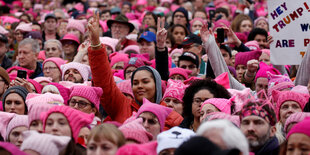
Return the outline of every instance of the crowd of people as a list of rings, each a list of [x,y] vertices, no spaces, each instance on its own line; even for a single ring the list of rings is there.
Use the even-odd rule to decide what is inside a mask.
[[[0,154],[19,155],[85,155],[200,155],[204,154],[221,155],[297,155],[310,154],[310,46],[299,65],[276,65],[270,62],[270,45],[274,38],[269,34],[267,0],[80,0],[0,0],[0,141]]]

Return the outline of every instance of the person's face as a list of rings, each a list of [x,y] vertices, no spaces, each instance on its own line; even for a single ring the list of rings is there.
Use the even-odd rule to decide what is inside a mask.
[[[177,148],[167,148],[169,149],[165,149],[160,152],[159,155],[174,155],[174,153],[176,149]]]
[[[176,74],[169,77],[169,79],[175,80],[179,80],[183,82],[185,81],[185,77],[181,76],[183,75]]]
[[[245,65],[238,65],[236,68],[237,79],[240,83],[242,79],[242,77],[243,75],[246,70],[247,69]]]
[[[61,57],[61,52],[57,45],[57,43],[51,42],[49,42],[49,43],[45,45],[45,52],[46,58],[57,57]]]
[[[63,51],[65,55],[71,55],[75,53],[76,49],[75,50],[75,46],[73,42],[74,41],[66,41],[62,43],[63,47]]]
[[[227,66],[230,66],[231,64],[231,57],[230,57],[228,52],[226,50],[222,49],[220,49],[220,50],[225,61]]]
[[[19,30],[17,30],[14,34],[16,41],[19,42],[23,40],[23,36],[24,36],[23,32],[22,32]]]
[[[26,109],[24,101],[22,97],[16,93],[11,93],[6,97],[5,102],[5,112],[14,113],[21,115],[24,115],[25,113],[25,107]]]
[[[125,72],[125,77],[126,75],[125,79],[127,80],[131,79],[132,74],[137,68],[133,66],[131,66],[127,68]]]
[[[49,61],[45,63],[43,67],[43,73],[45,77],[51,77],[53,82],[57,82],[61,81],[61,76],[62,76],[60,71],[58,67],[57,68],[56,64],[50,61]]]
[[[199,119],[201,115],[200,111],[201,105],[205,100],[209,99],[214,97],[214,96],[210,91],[206,89],[203,89],[199,91],[194,95],[192,106],[192,113],[194,116],[194,117]]]
[[[141,54],[148,53],[151,61],[153,59],[155,58],[155,43],[153,42],[148,42],[145,40],[143,40],[138,43],[140,51]]]
[[[0,56],[3,56],[8,50],[8,49],[5,43],[1,42],[0,43]]]
[[[148,26],[156,26],[156,24],[155,20],[152,15],[145,15],[144,18],[143,23],[144,21],[144,25],[145,24]]]
[[[215,14],[215,18],[216,18],[221,15],[222,17],[220,19],[228,20],[228,17],[224,14],[226,13],[220,12],[219,12]]]
[[[29,129],[25,126],[19,126],[21,127],[17,127],[12,130],[9,135],[9,142],[13,144],[19,148],[20,148],[23,142],[24,138],[23,139],[23,134],[22,134],[23,132],[28,130]]]
[[[112,67],[112,69],[119,70],[123,70],[124,68],[124,62],[119,62],[115,63]]]
[[[8,86],[5,82],[3,78],[0,76],[0,95],[1,97],[6,90],[7,90]]]
[[[44,26],[46,30],[51,30],[49,31],[53,30],[56,30],[57,26],[57,24],[56,19],[52,18],[48,18],[44,23]]]
[[[40,120],[34,120],[30,123],[29,130],[34,130],[40,133],[43,133],[43,122]]]
[[[288,140],[286,152],[287,155],[306,155],[310,154],[310,137],[304,134],[299,133],[295,133],[291,135]]]
[[[141,70],[141,71],[136,72],[133,79],[132,87],[133,93],[136,99],[141,103],[143,102],[143,98],[145,98],[154,103],[156,102],[155,98],[156,94],[156,89],[155,82],[153,76],[150,72],[145,70]]]
[[[183,52],[192,52],[196,54],[199,58],[201,58],[201,54],[202,46],[198,44],[194,44],[196,43],[192,44],[188,46],[183,46]]]
[[[269,139],[269,138],[274,136],[275,131],[274,127],[270,127],[269,123],[265,120],[262,118],[258,116],[248,116],[244,118],[243,118],[241,122],[240,128],[246,137],[248,141],[250,146],[250,150],[252,151],[257,149],[264,145]]]
[[[240,25],[240,31],[241,33],[246,32],[250,32],[252,29],[252,25],[251,21],[247,20],[243,20]]]
[[[118,146],[115,144],[111,142],[104,138],[100,138],[98,141],[95,141],[93,137],[88,143],[87,146],[87,155],[115,155],[118,149]]]
[[[196,31],[201,29],[203,25],[203,23],[202,23],[198,20],[196,20],[193,24],[191,28],[192,32],[192,33]]]
[[[66,22],[62,22],[59,24],[58,31],[58,32],[60,36],[65,36],[63,35],[67,34],[67,29],[66,28],[68,23]]]
[[[201,18],[205,20],[207,19],[207,17],[205,13],[200,11],[199,11],[195,13],[194,18]]]
[[[77,69],[71,68],[67,70],[66,71],[64,74],[64,81],[70,81],[74,83],[83,83],[84,81],[80,73]]]
[[[38,42],[40,49],[40,51],[43,47],[42,40],[38,39],[34,39]]]
[[[224,142],[222,137],[223,131],[223,129],[219,128],[211,128],[213,129],[209,129],[204,132],[202,136],[208,139],[212,142],[218,146],[222,149],[228,149]]]
[[[58,136],[65,136],[72,137],[71,127],[70,127],[69,123],[64,115],[60,113],[53,113],[49,115],[46,121],[45,132],[46,133]]]
[[[124,14],[129,13],[131,8],[130,7],[129,5],[123,5],[121,9],[122,14]]]
[[[81,36],[80,30],[79,32],[76,28],[68,28],[67,30],[67,34],[71,33],[72,34],[73,34],[78,38],[82,37]]]
[[[180,45],[183,41],[186,35],[185,30],[181,27],[177,26],[179,27],[175,27],[172,33],[172,35],[174,39],[176,44]]]
[[[266,21],[262,20],[258,21],[258,22],[256,26],[257,28],[261,28],[266,30],[268,32],[269,31],[268,24]]]
[[[174,53],[171,57],[173,63],[176,64],[177,64],[178,61],[180,56],[183,54],[180,53]]]
[[[207,115],[214,112],[220,112],[219,109],[214,106],[215,105],[210,104],[206,104],[201,108],[200,115],[201,113],[200,120],[201,121],[203,121],[204,117],[205,119]]]
[[[257,78],[255,85],[255,90],[257,93],[261,91],[261,90],[265,90],[266,94],[268,90],[268,79],[263,77],[259,77],[261,78]]]
[[[32,65],[33,67],[34,65],[35,64],[37,60],[37,55],[39,55],[34,52],[36,51],[32,51],[32,49],[31,44],[27,44],[20,46],[20,48],[18,50],[18,54],[17,58],[20,66],[28,69],[32,69]]]
[[[111,28],[112,38],[119,39],[123,38],[129,34],[129,26],[128,26],[125,24],[117,23],[113,23],[111,26]]]
[[[272,64],[271,63],[270,60],[270,56],[267,54],[263,52],[262,52],[261,56],[259,58],[259,62],[263,62],[267,64],[268,65]]]
[[[174,15],[173,24],[179,24],[185,26],[186,26],[187,22],[185,15],[181,12],[176,12]]]
[[[279,113],[280,117],[280,122],[284,125],[287,118],[292,114],[298,112],[302,112],[302,110],[300,106],[297,102],[293,101],[287,101],[283,103],[280,107],[280,113],[279,111],[280,115]]]
[[[254,39],[254,40],[258,42],[259,44],[260,49],[265,49],[266,48],[267,38],[263,35],[257,34]]]
[[[69,106],[75,109],[83,112],[89,114],[94,113],[95,115],[96,111],[96,108],[92,106],[92,103],[88,100],[82,97],[77,96],[73,96],[70,100],[69,102]]]
[[[181,60],[179,63],[179,67],[185,69],[192,71],[191,75],[189,76],[197,76],[199,71],[199,70],[195,64],[193,62],[185,60]]]
[[[160,124],[158,118],[152,113],[148,112],[144,112],[140,114],[141,115],[138,117],[143,119],[143,123],[142,124],[145,129],[150,133],[153,135],[153,139],[156,140],[157,136],[160,132]]]
[[[111,19],[111,14],[108,12],[101,15],[101,20],[104,21]]]
[[[183,111],[183,103],[177,99],[175,98],[170,97],[166,97],[164,100],[167,105],[167,107],[174,108],[172,109],[182,115]]]

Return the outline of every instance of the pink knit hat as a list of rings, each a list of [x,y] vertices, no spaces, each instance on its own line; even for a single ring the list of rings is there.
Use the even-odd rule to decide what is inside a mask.
[[[278,70],[271,66],[270,66],[263,62],[260,62],[259,67],[259,69],[256,74],[255,79],[255,83],[257,79],[260,78],[268,78],[267,71],[275,75],[281,75],[281,74]]]
[[[6,29],[1,26],[0,27],[0,34],[8,34],[10,32],[6,30]]]
[[[1,136],[5,138],[6,136],[7,126],[8,124],[11,120],[16,114],[15,113],[11,113],[5,112],[0,111],[0,116],[1,120],[0,123],[0,128]]]
[[[255,51],[260,50],[259,43],[257,41],[253,40],[254,41],[249,41],[245,43],[245,47],[246,45],[251,51]]]
[[[277,90],[281,91],[281,90],[289,88],[293,88],[295,86],[294,84],[288,76],[282,75],[275,75],[267,71],[268,81],[268,96],[271,96],[272,92],[272,91]]]
[[[117,52],[115,53],[110,54],[109,59],[111,60],[110,65],[110,67],[113,67],[116,63],[120,62],[124,62],[124,63],[130,60],[129,59],[129,58],[127,54],[124,54],[118,53]]]
[[[64,80],[64,74],[67,70],[72,68],[78,70],[84,81],[84,82],[88,81],[88,79],[91,75],[91,71],[89,66],[87,65],[76,62],[71,62],[67,64],[61,65],[62,75],[62,80]]]
[[[16,28],[15,31],[19,31],[18,30],[25,32],[29,32],[32,31],[32,23],[27,24],[23,23],[19,24]]]
[[[228,120],[235,124],[235,125],[239,127],[240,125],[240,117],[237,115],[232,115],[222,112],[214,112],[209,114],[208,113],[209,118],[208,121],[219,119],[223,119]]]
[[[173,49],[169,55],[171,57],[176,53],[182,54],[183,52],[183,48],[178,49],[180,48],[176,48],[174,49]]]
[[[30,108],[29,106],[28,119],[28,124],[30,127],[31,122],[35,120],[40,120],[41,118],[41,114],[48,111],[50,109],[54,106],[57,106],[53,104],[40,103],[38,104],[31,104]]]
[[[287,132],[287,129],[290,124],[294,123],[298,123],[302,121],[307,117],[310,117],[310,113],[308,112],[296,112],[292,114],[291,114],[287,119],[285,123],[284,130],[285,131]]]
[[[170,68],[169,71],[169,77],[170,77],[174,75],[178,74],[184,77],[185,80],[187,80],[189,75],[190,75],[192,71],[186,69],[180,68]]]
[[[274,100],[276,103],[276,112],[278,120],[280,120],[280,109],[283,103],[287,101],[294,101],[298,103],[301,109],[303,109],[308,101],[310,96],[306,94],[296,93],[298,92],[286,91],[281,91],[275,90],[272,92],[272,96]]]
[[[101,88],[99,87],[93,87],[89,86],[77,85],[78,86],[74,86],[70,88],[71,93],[69,98],[71,99],[72,97],[77,96],[84,98],[91,102],[97,109],[99,112],[100,98],[103,92]]]
[[[68,22],[66,29],[68,30],[70,28],[75,28],[76,29],[83,34],[85,33],[85,27],[82,21],[81,20],[69,19]]]
[[[80,43],[79,39],[76,35],[69,33],[67,34],[60,40],[63,45],[64,40],[65,41],[73,41],[77,44],[81,44]]]
[[[268,49],[262,49],[262,51],[261,49],[262,53],[264,53],[268,55],[269,57],[270,55],[270,50]]]
[[[52,78],[50,77],[38,77],[34,79],[33,80],[41,84],[43,82],[51,83],[52,82]]]
[[[133,140],[139,143],[140,144],[146,143],[152,141],[153,137],[152,134],[151,134],[148,132],[146,130],[143,126],[142,123],[143,122],[142,118],[138,118],[134,120],[123,125],[119,127],[119,131],[120,129],[124,135],[127,141],[128,140]]]
[[[23,142],[20,149],[24,151],[25,150],[32,150],[42,155],[55,155],[60,153],[67,145],[71,139],[70,137],[66,136],[57,136],[49,134],[41,133],[39,133],[35,131],[27,131],[23,132],[24,141]]]
[[[147,61],[149,60],[149,53],[145,53],[141,54],[131,54],[131,57],[135,57],[140,58]]]
[[[50,61],[51,62],[55,63],[62,75],[61,66],[62,65],[63,65],[67,63],[67,60],[65,60],[61,58],[56,57],[52,57],[50,58],[49,58],[44,61],[42,67],[43,65],[43,69],[45,64],[45,63]]]
[[[70,89],[69,89],[58,83],[49,83],[49,85],[52,85],[56,87],[60,93],[60,94],[64,100],[64,104],[67,105],[68,105],[68,102],[70,93]]]
[[[182,98],[183,98],[185,90],[188,87],[180,81],[176,81],[169,79],[167,84],[167,88],[164,94],[162,99],[164,100],[165,98],[170,97],[178,99],[181,102],[183,102]]]
[[[78,136],[81,128],[86,126],[92,123],[94,116],[94,114],[87,114],[78,110],[72,108],[67,106],[55,106],[50,109],[50,110],[45,113],[44,112],[41,116],[42,121],[43,119],[43,128],[45,132],[46,122],[48,117],[53,113],[60,113],[64,115],[69,123],[69,124],[71,128],[72,135],[75,141],[76,142],[77,142]]]
[[[24,126],[28,128],[28,116],[26,115],[15,115],[9,122],[7,125],[7,128],[5,137],[4,137],[7,142],[8,140],[10,132],[14,129],[14,128]]]
[[[11,143],[7,142],[0,142],[0,148],[2,148],[7,151],[13,155],[27,155],[27,154],[23,152],[15,145]]]
[[[173,111],[172,108],[170,108],[160,105],[153,103],[144,98],[143,97],[143,103],[142,105],[139,109],[137,113],[137,117],[139,117],[141,113],[146,112],[150,112],[154,114],[157,118],[159,120],[161,131],[162,131],[165,125],[165,121],[168,115]]]
[[[307,87],[306,86],[298,85],[294,87],[291,89],[291,91],[299,93],[304,94],[310,95]]]
[[[287,135],[286,139],[289,139],[290,136],[295,133],[299,133],[307,135],[309,138],[310,136],[310,117],[306,117],[304,120],[298,123],[294,126],[293,127]]]
[[[195,18],[191,20],[190,23],[190,27],[192,27],[194,22],[196,21],[200,21],[204,26],[207,22],[207,21],[201,18]]]
[[[215,22],[214,21],[214,26],[213,30],[217,29],[215,28],[224,27],[230,27],[230,22],[224,19],[221,19],[219,20]]]
[[[231,96],[235,98],[234,100],[235,108],[235,112],[237,112],[241,111],[243,106],[246,102],[251,96],[251,90],[250,88],[246,88],[241,91],[234,89],[228,89],[228,90],[231,95]]]
[[[236,69],[238,65],[242,65],[247,66],[247,63],[248,61],[253,59],[258,60],[261,55],[262,52],[260,51],[252,51],[248,52],[240,52],[236,54],[235,59],[235,67]]]
[[[129,144],[125,145],[118,149],[116,155],[157,155],[156,151],[157,145],[157,141],[153,141],[143,144]]]
[[[122,51],[119,51],[119,53],[125,53],[129,51],[135,51],[138,55],[140,53],[140,49],[138,45],[128,45],[130,46],[126,46]]]
[[[14,66],[7,69],[8,74],[9,74],[15,70],[17,72],[19,70],[25,70],[27,72],[27,76],[30,77],[34,72],[35,71],[31,70],[18,66]]]
[[[26,103],[28,107],[34,104],[47,104],[60,105],[64,105],[64,100],[62,96],[57,94],[47,93],[43,94],[29,93],[26,98]]]
[[[221,74],[214,79],[214,81],[217,81],[215,82],[221,85],[225,88],[228,89],[230,88],[230,84],[229,79],[228,72],[225,72]]]
[[[128,68],[132,66],[137,68],[148,65],[151,65],[151,62],[147,60],[142,59],[137,57],[132,57],[128,60],[130,61],[125,62],[124,67],[124,75],[127,69]]]
[[[108,47],[112,48],[113,52],[116,52],[115,48],[118,42],[118,39],[116,39],[108,37],[100,37],[100,42],[105,45],[110,46]]]
[[[43,86],[39,83],[32,79],[28,79],[26,80],[34,86],[37,93],[41,93],[42,89]]]
[[[133,98],[134,98],[134,96],[132,90],[131,84],[131,80],[123,80],[125,81],[120,81],[122,82],[117,83],[117,87],[119,88],[121,92],[129,95]]]
[[[262,16],[258,17],[254,22],[254,27],[257,27],[258,22],[261,20],[266,21],[264,22],[268,23],[268,19]]]
[[[217,98],[213,98],[209,99],[203,102],[203,105],[202,103],[200,111],[202,110],[203,106],[207,104],[211,104],[217,108],[220,112],[223,112],[227,114],[231,114],[231,107],[232,103],[231,99]]]

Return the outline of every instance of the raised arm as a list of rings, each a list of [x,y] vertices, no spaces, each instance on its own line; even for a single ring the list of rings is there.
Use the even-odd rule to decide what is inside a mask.
[[[307,86],[308,82],[310,79],[310,52],[309,54],[310,50],[310,46],[308,46],[307,51],[305,55],[297,72],[296,78],[295,81],[295,85],[300,85]]]
[[[125,108],[126,103],[130,103],[130,100],[126,98],[118,88],[115,83],[108,59],[105,46],[100,43],[99,36],[99,13],[97,12],[92,20],[88,24],[88,28],[90,33],[91,43],[90,47],[88,48],[89,58],[90,65],[92,73],[92,80],[95,87],[101,87],[103,91],[103,95],[101,97],[101,104],[110,117],[114,120],[117,116],[123,112],[121,110]]]
[[[207,29],[207,25],[204,25],[200,31],[201,35],[201,38],[207,54],[213,69],[214,73],[216,77],[225,72],[228,72],[229,77],[230,85],[232,89],[242,90],[246,88],[234,78],[231,75],[223,57],[222,56],[219,47],[218,47],[216,42],[212,31]]]

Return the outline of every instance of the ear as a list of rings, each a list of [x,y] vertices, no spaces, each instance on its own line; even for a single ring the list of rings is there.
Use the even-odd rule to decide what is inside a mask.
[[[274,137],[276,133],[276,126],[271,126],[269,133],[270,131],[270,137]]]

